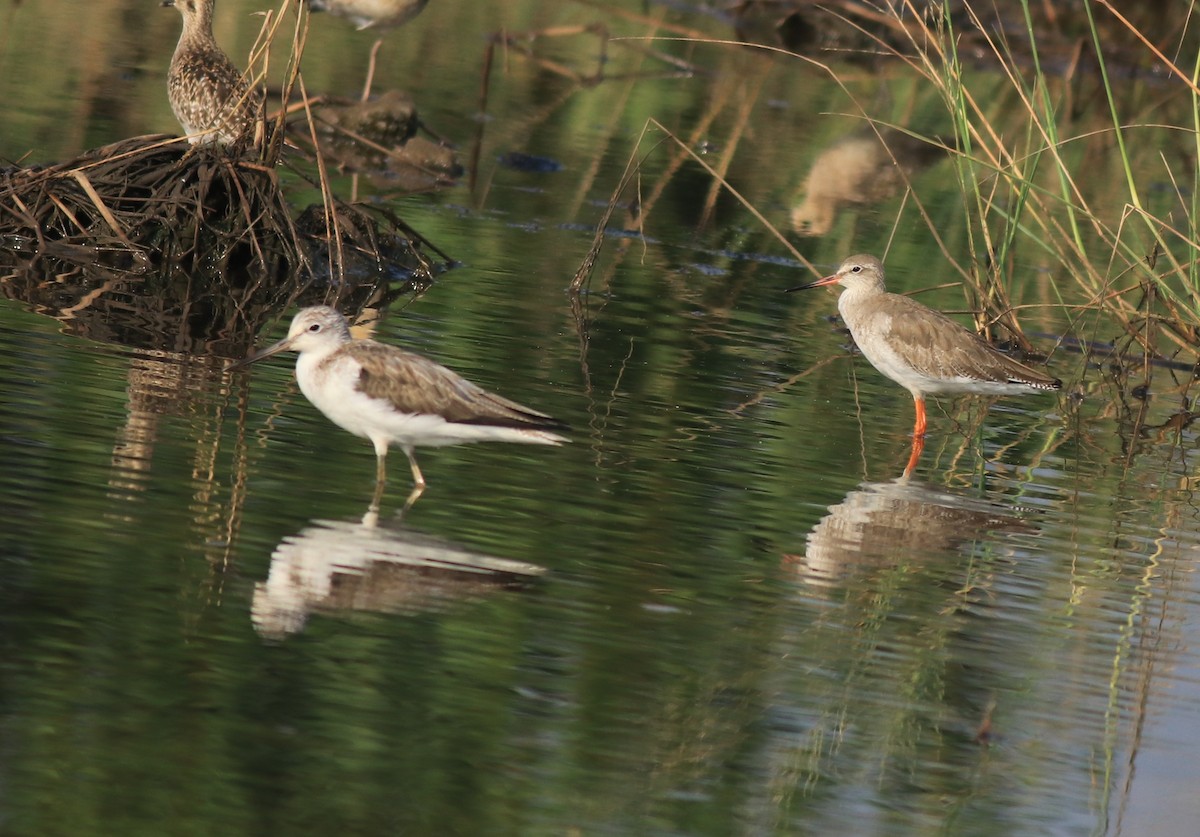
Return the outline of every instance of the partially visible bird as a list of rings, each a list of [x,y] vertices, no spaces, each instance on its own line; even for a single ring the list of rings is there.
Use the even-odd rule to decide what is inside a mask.
[[[414,18],[423,11],[429,0],[308,0],[309,9],[314,12],[326,12],[349,20],[360,30],[371,28],[387,29],[401,26]],[[381,37],[374,42],[369,55],[367,73],[361,98],[364,102],[369,100],[378,54],[383,41]]]
[[[838,309],[860,351],[877,370],[912,393],[916,411],[914,439],[923,437],[927,429],[925,395],[943,393],[965,393],[989,395],[1019,394],[1060,389],[1062,383],[1003,354],[974,333],[943,314],[908,297],[886,292],[884,266],[875,256],[861,254],[845,259],[834,274],[804,285],[790,288],[788,292],[841,283],[843,289],[838,301]]]
[[[229,367],[243,366],[285,351],[297,351],[296,377],[303,394],[336,425],[373,443],[377,458],[376,486],[371,511],[378,511],[386,479],[385,460],[389,445],[396,444],[406,453],[415,485],[404,507],[409,509],[427,486],[413,454],[416,446],[442,446],[481,441],[501,441],[557,445],[569,441],[555,432],[569,429],[563,422],[487,391],[421,355],[368,339],[353,339],[346,318],[328,306],[303,308],[293,319],[287,337]]]
[[[216,42],[212,28],[214,0],[162,0],[162,5],[176,7],[183,19],[183,28],[170,65],[168,76],[168,94],[172,109],[190,143],[209,143],[234,144],[253,138],[256,123],[262,114],[264,97],[260,89],[252,88],[246,77],[232,63]]]
[[[325,12],[348,19],[360,30],[374,27],[383,28],[392,28],[402,25],[417,16],[427,6],[428,0],[308,0],[309,8],[315,12]]]

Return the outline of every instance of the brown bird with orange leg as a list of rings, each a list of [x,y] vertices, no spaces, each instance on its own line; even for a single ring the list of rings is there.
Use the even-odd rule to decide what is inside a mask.
[[[886,292],[884,266],[875,256],[860,254],[845,259],[834,274],[787,290],[789,292],[837,284],[843,287],[837,306],[860,351],[879,372],[909,390],[915,401],[914,454],[908,469],[914,465],[927,428],[925,401],[927,394],[958,393],[985,395],[1009,395],[1061,389],[1061,381],[1033,369],[1001,353],[977,335],[941,313],[910,298]]]

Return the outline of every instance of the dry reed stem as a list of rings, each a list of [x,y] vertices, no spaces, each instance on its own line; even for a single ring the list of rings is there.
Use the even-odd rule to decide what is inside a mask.
[[[345,266],[340,229],[335,219],[334,199],[325,161],[317,135],[315,123],[309,103],[309,98],[302,78],[298,78],[302,100],[305,104],[305,115],[311,141],[313,146],[318,169],[319,184],[322,196],[325,223],[327,235],[335,244],[335,248],[329,252],[331,260],[336,250],[336,261],[339,266]],[[329,267],[331,274],[336,272],[334,263],[330,261]]]
[[[71,173],[75,179],[114,233],[121,242],[132,249],[133,245],[126,236],[124,231],[111,212],[105,204],[87,177],[82,171],[77,170]]]
[[[568,289],[573,293],[579,293],[590,275],[602,245],[607,226],[624,190],[640,169],[642,161],[636,158],[636,152],[645,138],[649,127],[653,126],[665,135],[665,139],[674,143],[681,156],[691,159],[702,167],[720,187],[724,188],[740,202],[789,252],[797,261],[816,272],[811,264],[771,222],[720,173],[671,131],[654,118],[650,118],[644,123],[642,131],[628,159],[622,177],[614,190],[598,223],[592,245],[574,276]],[[641,214],[644,219],[647,211],[644,205]]]
[[[1170,60],[1133,24],[1107,0],[1095,0],[1108,11],[1155,56],[1155,58],[1168,68],[1175,77],[1189,87],[1194,95],[1200,96],[1200,88],[1193,79]]]
[[[701,227],[707,227],[711,221],[721,189],[728,188],[726,176],[737,153],[741,138],[748,129],[752,112],[757,103],[767,77],[766,72],[760,72],[750,90],[740,90],[732,132],[722,144],[721,154],[717,166],[713,167],[714,180],[706,196],[698,222]]]
[[[633,156],[647,132],[648,123],[644,123],[641,133],[627,162],[621,177],[613,191],[596,227],[592,243],[573,277],[568,289],[573,296],[579,294],[590,279],[597,258],[602,247],[608,224],[623,193],[640,169],[641,161]]]
[[[799,252],[791,242],[739,191],[692,149],[685,144],[671,131],[655,119],[651,118],[647,121],[663,132],[669,140],[675,143],[683,153],[698,164],[749,211],[754,218],[775,238],[779,241],[794,259],[816,273],[815,269],[805,256]]]

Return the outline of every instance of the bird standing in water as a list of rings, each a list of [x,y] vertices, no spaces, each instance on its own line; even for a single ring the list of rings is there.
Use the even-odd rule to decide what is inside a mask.
[[[346,318],[330,307],[303,308],[295,317],[285,338],[230,367],[244,366],[284,351],[297,351],[296,377],[303,394],[336,425],[372,442],[377,456],[376,488],[370,510],[377,513],[386,481],[385,460],[389,445],[399,445],[409,460],[415,485],[403,509],[408,510],[427,486],[413,454],[416,446],[441,446],[480,441],[500,441],[557,445],[569,441],[555,432],[569,429],[563,422],[484,390],[450,370],[422,356],[372,340],[352,338]]]
[[[172,109],[191,144],[217,142],[227,145],[252,139],[263,108],[263,91],[252,87],[247,79],[232,63],[215,40],[212,28],[214,0],[162,0],[162,6],[174,6],[182,16],[183,28],[170,65],[168,76],[168,94]]]
[[[314,12],[325,12],[350,20],[359,31],[370,28],[387,29],[398,27],[407,23],[423,11],[429,0],[308,0],[309,9]],[[364,103],[369,99],[378,53],[383,42],[381,37],[374,42],[369,55],[368,68],[361,99]]]
[[[427,6],[428,0],[309,0],[308,5],[313,12],[325,12],[348,19],[360,30],[374,27],[383,28],[390,28],[402,25],[418,15]]]
[[[911,392],[915,402],[914,453],[908,468],[914,465],[927,428],[925,397],[935,393],[964,393],[986,395],[1009,395],[1061,389],[1061,382],[1004,355],[974,333],[948,317],[908,297],[886,292],[884,266],[875,256],[863,254],[847,257],[832,275],[804,285],[790,288],[789,292],[836,284],[843,286],[837,307],[861,352],[876,369]]]

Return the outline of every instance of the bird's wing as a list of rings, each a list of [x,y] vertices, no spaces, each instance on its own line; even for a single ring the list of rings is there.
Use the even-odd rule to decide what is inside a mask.
[[[906,347],[908,358],[916,371],[931,377],[957,377],[980,380],[994,379],[998,371],[1011,382],[1056,390],[1060,384],[1057,380],[1025,365],[999,351],[976,334],[949,317],[908,297],[893,294],[894,305],[889,307],[890,319],[888,334],[892,339]]]
[[[443,366],[420,355],[391,346],[367,341],[356,341],[348,346],[348,353],[361,367],[357,388],[369,397],[387,401],[399,412],[436,414],[451,422],[533,429],[563,428],[563,424],[550,416],[523,406],[481,388]]]

